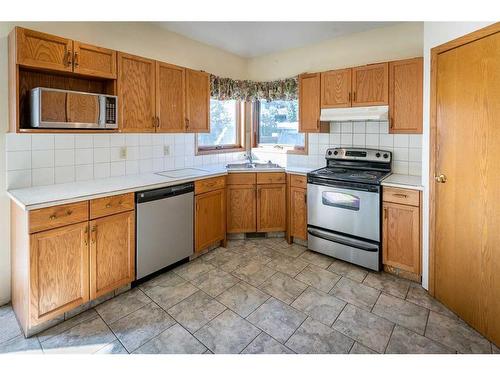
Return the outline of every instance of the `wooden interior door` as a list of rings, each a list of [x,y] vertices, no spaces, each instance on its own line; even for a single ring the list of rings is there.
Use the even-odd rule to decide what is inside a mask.
[[[177,133],[186,131],[185,110],[185,69],[181,67],[156,61],[156,102],[157,116],[159,121],[157,131],[162,132],[173,132]]]
[[[116,79],[117,75],[116,73],[117,57],[116,51],[79,42],[75,41],[73,43],[73,58],[74,72],[86,75],[112,79]]]
[[[261,232],[286,231],[286,184],[263,184],[261,185],[257,185],[257,232]]]
[[[431,98],[433,105],[435,148],[434,161],[435,175],[446,175],[446,183],[433,182],[435,223],[433,236],[434,272],[434,295],[472,326],[500,346],[500,205],[500,55],[500,28],[497,23],[490,30],[476,32],[477,37],[465,36],[462,40],[450,42],[451,47],[433,51],[433,75]]]
[[[227,185],[227,233],[235,233],[256,232],[256,185],[252,184],[246,185]]]
[[[90,297],[93,299],[103,295],[117,288],[133,281],[135,277],[135,211],[129,211],[124,213],[112,215],[94,220],[90,222],[91,231],[90,260]]]
[[[418,58],[389,62],[389,125],[390,123],[389,133],[402,133],[406,134],[413,133],[422,133],[423,117],[422,118],[423,106],[423,58]]]
[[[388,72],[388,63],[382,63],[378,64],[374,64],[352,68],[352,107],[365,106],[369,106],[388,105],[388,85],[389,81]]]
[[[89,269],[88,222],[83,222],[37,233],[30,236],[30,259],[31,323],[36,324],[51,319],[84,303],[89,300]]]
[[[220,241],[224,240],[226,229],[226,198],[225,189],[220,189],[210,192],[200,194],[195,197],[195,252],[201,251],[208,246]]]
[[[307,190],[302,188],[292,187],[291,186],[290,191],[290,235],[293,237],[302,239],[307,241]]]
[[[342,69],[340,70],[335,70],[321,73],[321,108],[343,108],[351,106],[351,69]]]
[[[404,205],[393,203],[383,202],[383,263],[412,273],[416,275],[420,275],[420,209],[416,206]]]
[[[73,49],[73,41],[69,39],[64,38],[48,34],[25,29],[16,27],[17,51],[17,63],[24,66],[53,70],[71,72],[73,69],[72,61]]]
[[[156,127],[155,104],[155,61],[148,59],[119,52],[118,55],[118,102],[119,114],[118,118],[120,131],[125,132],[154,132]]]
[[[210,115],[210,76],[208,73],[189,69],[186,69],[186,122],[186,130],[189,132],[206,133],[210,132],[210,123],[209,119]]]
[[[313,73],[311,74],[301,74],[299,77],[299,132],[319,132],[320,128],[319,124],[320,114],[320,73]]]

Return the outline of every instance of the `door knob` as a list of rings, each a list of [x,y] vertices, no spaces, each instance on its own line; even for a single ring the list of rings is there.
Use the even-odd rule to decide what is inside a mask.
[[[442,174],[441,174],[437,176],[435,176],[435,178],[436,182],[440,183],[444,183],[448,180],[447,179],[446,175]]]

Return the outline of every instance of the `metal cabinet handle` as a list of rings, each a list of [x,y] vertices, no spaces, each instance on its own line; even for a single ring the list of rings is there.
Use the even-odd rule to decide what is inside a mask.
[[[395,193],[394,196],[403,198],[407,198],[408,196],[409,195],[399,193]]]
[[[106,207],[107,208],[111,208],[112,206],[110,203],[106,204],[105,208]]]
[[[356,102],[356,92],[353,92],[353,102]]]
[[[49,219],[50,220],[54,220],[58,217],[54,214],[50,216]]]
[[[68,216],[72,215],[73,211],[71,210],[67,210],[67,212],[66,212]]]
[[[64,65],[69,67],[70,66],[72,65],[71,51],[67,49],[65,49],[65,51],[63,59],[64,61],[63,60]]]
[[[349,92],[348,95],[348,101],[351,102],[351,92]]]
[[[75,51],[74,54],[73,59],[73,63],[74,67],[78,67],[79,65],[79,57],[78,57],[79,55],[77,51]]]
[[[96,243],[96,237],[97,227],[96,225],[92,227],[91,232],[92,233],[91,238],[91,243],[94,244]]]
[[[387,219],[387,208],[385,208],[383,209],[384,215],[383,213],[384,219]]]

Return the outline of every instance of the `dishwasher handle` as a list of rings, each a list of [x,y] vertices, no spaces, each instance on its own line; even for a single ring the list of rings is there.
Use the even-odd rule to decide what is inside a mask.
[[[177,185],[163,188],[144,191],[136,193],[136,203],[138,204],[153,201],[184,194],[194,192],[194,183],[190,182],[185,184]]]

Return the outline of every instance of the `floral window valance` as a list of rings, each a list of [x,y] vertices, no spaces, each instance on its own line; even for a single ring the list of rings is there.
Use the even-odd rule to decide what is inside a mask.
[[[298,98],[298,81],[297,77],[280,80],[261,82],[246,80],[236,80],[228,78],[224,78],[211,75],[211,97],[220,100],[231,100],[254,101],[265,99],[266,100],[293,100]]]

